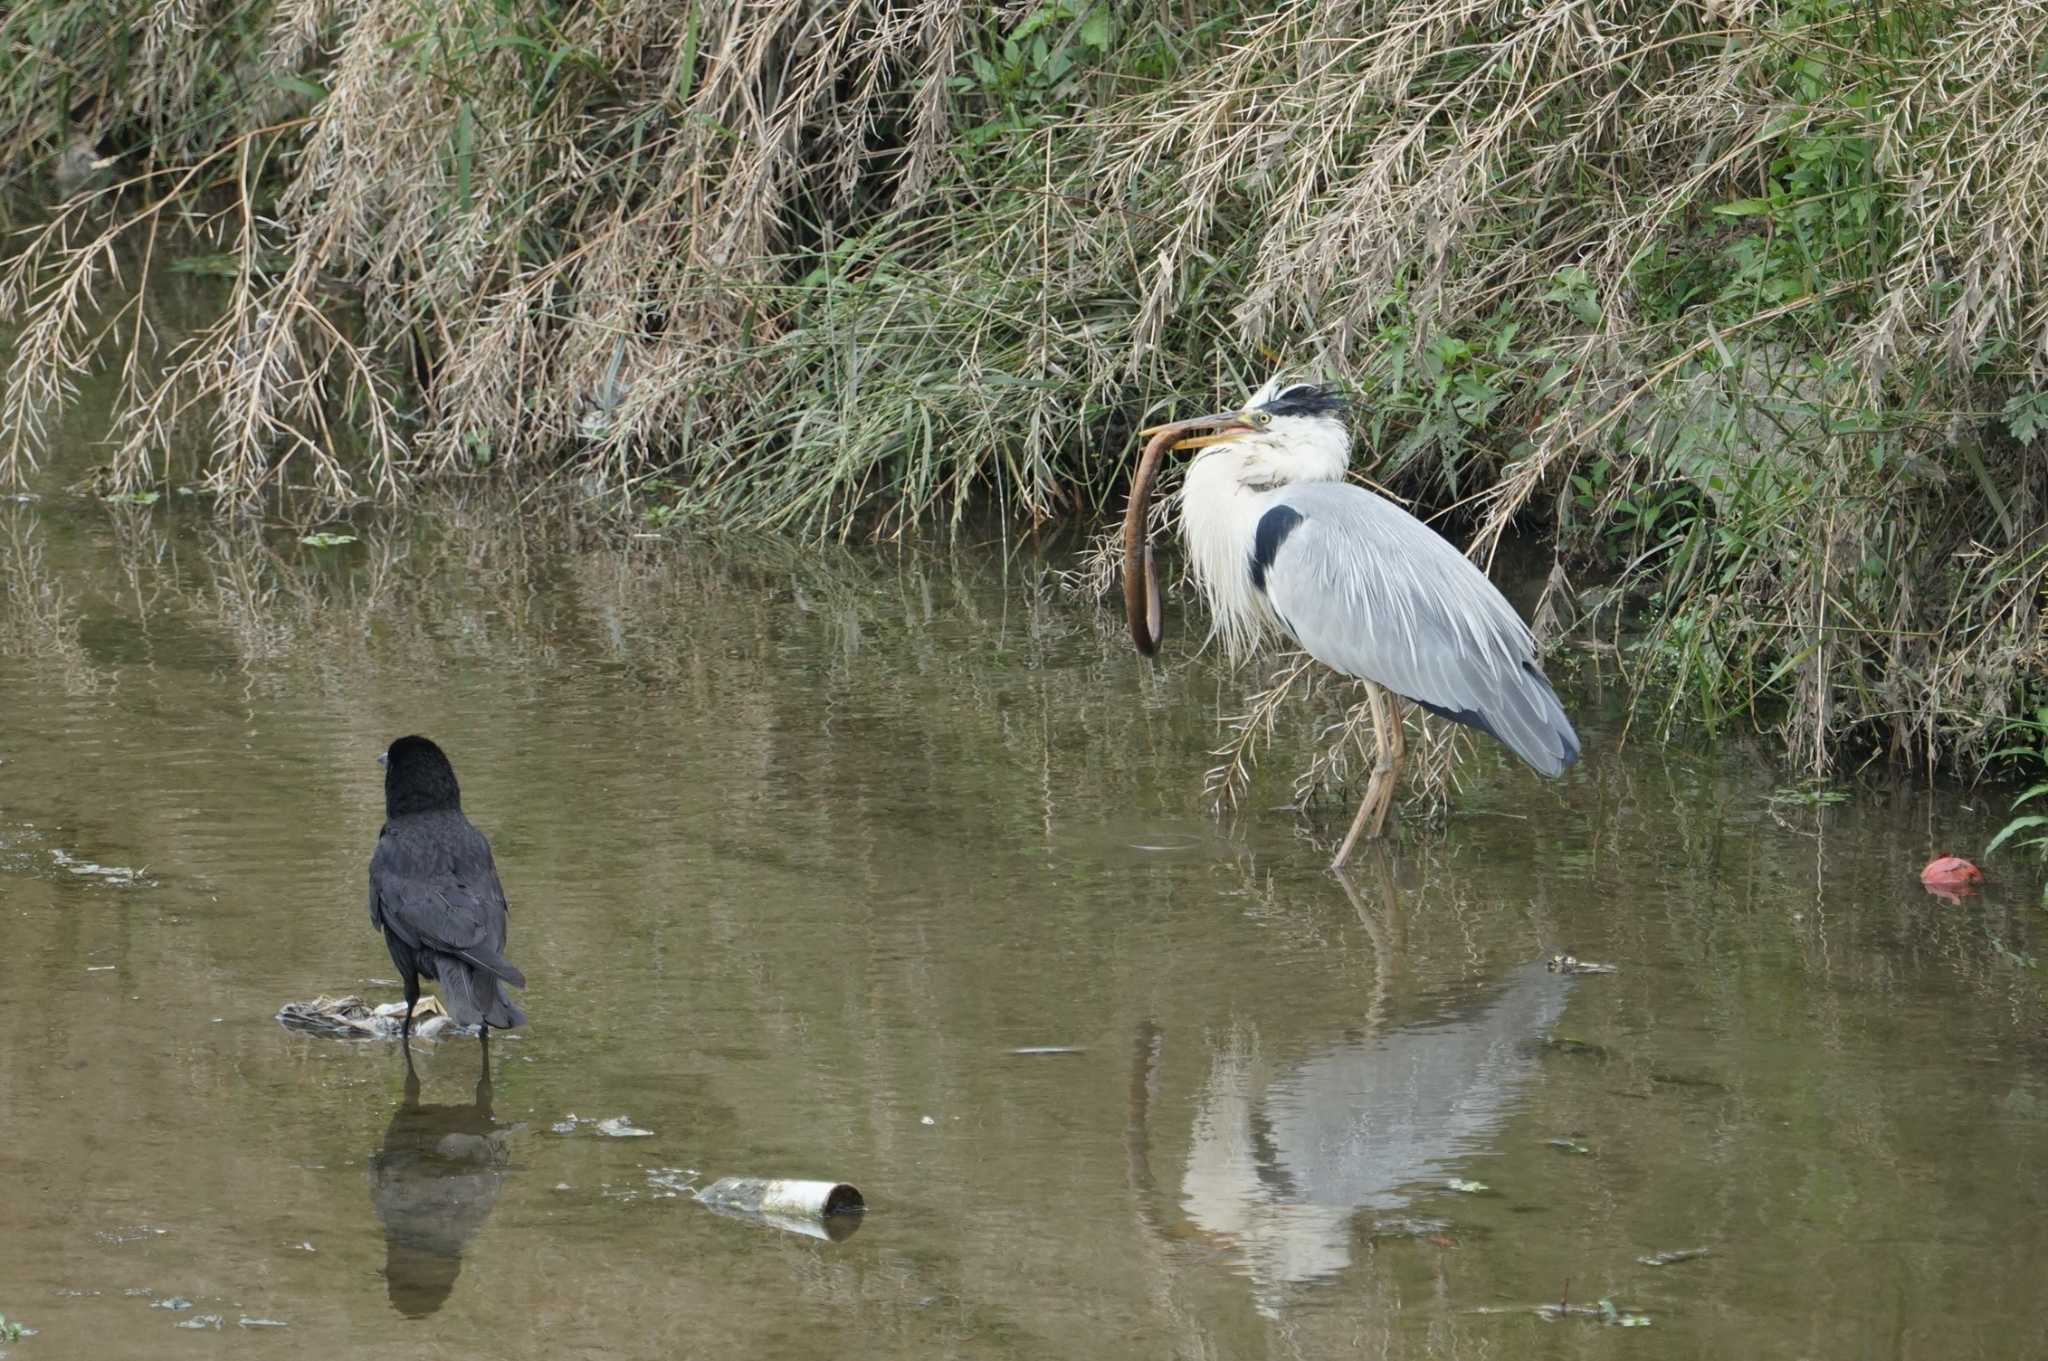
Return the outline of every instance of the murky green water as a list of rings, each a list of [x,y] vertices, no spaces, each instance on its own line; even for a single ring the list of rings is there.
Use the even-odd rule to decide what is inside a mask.
[[[1115,619],[1063,600],[1045,576],[1065,552],[818,550],[580,529],[491,507],[359,524],[359,544],[314,550],[289,533],[228,530],[169,501],[147,510],[53,498],[0,508],[0,918],[0,1311],[40,1328],[15,1356],[297,1355],[803,1358],[1388,1356],[2033,1357],[2048,1354],[2048,1042],[2031,883],[1951,906],[1921,892],[1914,871],[1931,852],[1979,847],[1997,821],[1989,799],[1899,789],[1820,809],[1771,801],[1780,778],[1743,742],[1700,753],[1621,737],[1613,702],[1587,681],[1572,690],[1588,759],[1554,786],[1481,749],[1448,829],[1360,859],[1347,883],[1322,869],[1348,808],[1208,817],[1199,778],[1240,691],[1175,633],[1162,667],[1132,658]],[[375,753],[409,730],[442,741],[499,856],[532,1025],[496,1043],[490,1110],[475,1109],[476,1043],[421,1045],[422,1108],[406,1108],[397,1048],[288,1034],[271,1019],[282,1001],[348,991],[395,997],[362,886],[382,803]],[[713,1215],[674,1189],[732,1173],[844,1178],[872,1205],[859,1232],[836,1244]],[[1651,1327],[1535,1317],[1528,1306],[1607,1298]],[[1564,978],[1540,962],[1561,946],[1620,972]],[[605,1138],[588,1122],[623,1114],[651,1137]],[[1656,1268],[1638,1257],[1698,1247],[1712,1255]]]

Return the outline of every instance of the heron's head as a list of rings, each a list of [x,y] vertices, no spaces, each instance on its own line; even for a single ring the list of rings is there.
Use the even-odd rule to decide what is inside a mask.
[[[1148,439],[1134,476],[1122,534],[1125,558],[1123,575],[1127,613],[1134,642],[1143,655],[1155,654],[1160,642],[1161,596],[1147,540],[1151,495],[1160,462],[1168,447],[1199,450],[1189,475],[1188,494],[1221,492],[1230,486],[1272,487],[1294,482],[1343,480],[1351,442],[1345,422],[1346,402],[1333,390],[1308,383],[1285,384],[1277,377],[1262,387],[1240,409],[1151,427],[1141,432]]]
[[[1294,482],[1342,480],[1349,461],[1350,437],[1346,422],[1347,402],[1332,389],[1310,383],[1283,384],[1276,378],[1254,393],[1242,408],[1148,428],[1142,435],[1171,434],[1173,448],[1198,450],[1197,465],[1220,461],[1236,481],[1255,486],[1271,486]]]

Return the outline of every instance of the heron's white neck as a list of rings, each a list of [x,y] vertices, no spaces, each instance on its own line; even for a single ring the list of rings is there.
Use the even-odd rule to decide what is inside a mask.
[[[1342,421],[1325,418],[1280,417],[1267,429],[1206,448],[1187,470],[1180,498],[1180,525],[1194,578],[1212,613],[1211,635],[1220,639],[1233,662],[1251,651],[1279,622],[1264,594],[1252,584],[1250,569],[1258,521],[1287,484],[1343,480],[1348,464],[1350,440]]]

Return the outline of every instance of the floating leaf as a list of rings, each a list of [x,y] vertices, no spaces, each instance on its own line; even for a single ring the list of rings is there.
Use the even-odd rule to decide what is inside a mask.
[[[109,493],[101,498],[106,502],[146,506],[154,504],[160,497],[160,493],[153,490],[141,490],[139,491]]]
[[[1459,1178],[1451,1178],[1446,1183],[1447,1188],[1453,1191],[1469,1194],[1476,1194],[1489,1190],[1487,1184],[1474,1180]]]

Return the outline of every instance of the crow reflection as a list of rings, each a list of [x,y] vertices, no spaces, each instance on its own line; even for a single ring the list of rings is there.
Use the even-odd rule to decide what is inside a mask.
[[[387,1241],[386,1279],[391,1305],[407,1317],[426,1317],[441,1308],[451,1293],[460,1268],[462,1252],[491,1213],[506,1177],[509,1158],[507,1131],[496,1128],[492,1115],[492,1088],[487,1054],[472,1105],[422,1105],[418,1078],[408,1061],[403,1098],[370,1162],[371,1199]]]

